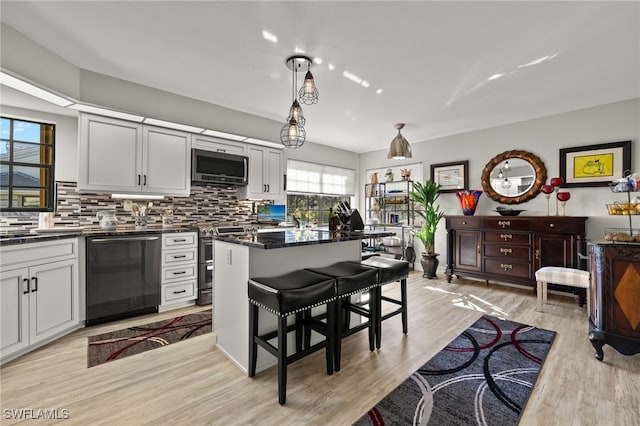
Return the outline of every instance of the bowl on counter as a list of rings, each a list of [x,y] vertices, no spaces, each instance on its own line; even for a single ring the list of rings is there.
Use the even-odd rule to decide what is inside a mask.
[[[508,208],[497,207],[495,210],[497,212],[501,215],[504,216],[518,216],[520,213],[526,211],[524,210]]]

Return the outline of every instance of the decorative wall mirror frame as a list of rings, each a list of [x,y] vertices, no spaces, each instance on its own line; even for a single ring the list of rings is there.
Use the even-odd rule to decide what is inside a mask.
[[[489,198],[504,204],[519,204],[527,201],[535,197],[541,190],[546,181],[547,173],[544,163],[540,158],[530,152],[519,150],[513,150],[511,151],[506,151],[492,158],[486,165],[483,170],[481,182],[483,189]],[[508,195],[507,191],[496,190],[492,185],[492,180],[501,170],[505,162],[517,159],[523,160],[530,165],[533,178],[523,191],[518,192],[513,196]]]

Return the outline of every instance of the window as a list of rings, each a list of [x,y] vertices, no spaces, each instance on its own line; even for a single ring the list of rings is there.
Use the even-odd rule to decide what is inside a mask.
[[[328,225],[329,208],[335,208],[338,202],[344,201],[349,202],[354,192],[355,171],[353,170],[295,160],[288,160],[287,165],[287,215],[292,216],[296,213],[304,213],[309,224]]]
[[[5,211],[53,211],[54,195],[54,168],[55,124],[41,123],[4,117],[0,117],[0,207]]]

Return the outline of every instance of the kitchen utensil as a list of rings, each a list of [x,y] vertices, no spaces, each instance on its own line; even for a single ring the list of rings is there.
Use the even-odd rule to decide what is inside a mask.
[[[103,210],[105,211],[100,211],[95,215],[100,225],[101,229],[106,230],[114,230],[118,224],[118,220],[116,216],[116,210]]]
[[[132,203],[131,208],[131,210],[136,216],[139,215],[139,207],[136,203]]]

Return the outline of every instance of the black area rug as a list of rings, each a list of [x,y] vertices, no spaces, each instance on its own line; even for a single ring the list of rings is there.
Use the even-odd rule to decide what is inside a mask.
[[[517,424],[555,336],[555,332],[484,315],[395,389],[357,421],[355,425],[497,425],[504,426]]]
[[[100,364],[161,347],[193,337],[212,332],[212,309],[180,316],[165,320],[88,337],[88,347],[87,362],[89,368]]]

